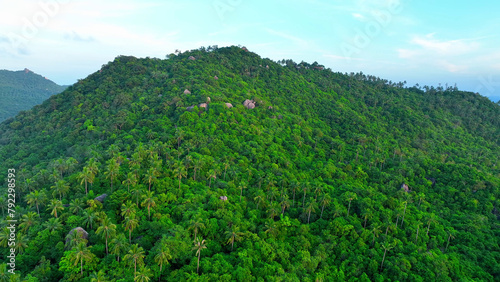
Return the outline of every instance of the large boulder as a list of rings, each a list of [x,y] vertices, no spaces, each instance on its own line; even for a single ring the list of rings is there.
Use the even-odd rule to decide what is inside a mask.
[[[105,199],[108,195],[107,194],[103,194],[99,196],[94,199],[95,201],[99,201],[99,202],[103,203]]]
[[[191,92],[187,89],[185,89],[183,93],[186,94],[191,94]]]
[[[187,111],[191,111],[194,107],[194,105],[190,106],[186,108]]]
[[[74,233],[74,232],[78,232],[81,236],[83,239],[88,240],[88,232],[87,232],[81,227],[77,227],[73,229],[67,234],[70,235]]]
[[[228,108],[232,108],[234,106],[230,103],[225,103],[225,104]]]
[[[192,56],[189,56],[188,59],[191,60],[196,60],[196,58]]]
[[[248,100],[248,99],[244,101],[243,104],[247,109],[251,109],[255,108],[255,101],[251,100]]]
[[[220,196],[219,199],[223,201],[227,201],[228,200],[227,196]]]
[[[198,107],[203,108],[207,108],[208,104],[207,106],[207,103],[202,103],[198,105]]]
[[[401,185],[401,189],[402,189],[406,192],[410,192],[410,189],[408,185],[404,183]]]

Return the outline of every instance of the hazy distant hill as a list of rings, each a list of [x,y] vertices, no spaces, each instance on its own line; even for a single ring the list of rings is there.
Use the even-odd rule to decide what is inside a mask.
[[[26,68],[24,71],[16,71],[0,70],[0,102],[0,122],[6,119],[14,116],[19,112],[23,110],[27,110],[36,105],[41,103],[52,95],[62,92],[67,86],[60,86],[44,77],[40,75],[36,74]]]

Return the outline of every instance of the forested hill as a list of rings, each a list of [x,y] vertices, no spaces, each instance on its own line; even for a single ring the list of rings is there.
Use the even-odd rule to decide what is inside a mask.
[[[264,59],[244,48],[234,47],[222,48],[210,47],[171,55],[166,60],[120,56],[94,73],[36,107],[0,124],[0,173],[5,179],[8,168],[16,168],[17,191],[16,214],[19,218],[16,241],[18,275],[37,281],[143,281],[149,279],[168,281],[314,281],[492,281],[500,279],[500,106],[481,96],[453,88],[411,87],[367,75],[335,73],[321,65]],[[6,240],[10,232],[1,221],[0,256],[7,257]],[[6,203],[6,190],[2,190],[0,203]],[[4,264],[0,266],[0,277],[8,267]]]
[[[62,92],[67,86],[60,86],[53,82],[27,69],[21,71],[16,71],[0,70],[0,99],[3,103],[0,103],[0,122],[14,116],[21,111],[30,109],[32,107],[41,103],[52,95]]]

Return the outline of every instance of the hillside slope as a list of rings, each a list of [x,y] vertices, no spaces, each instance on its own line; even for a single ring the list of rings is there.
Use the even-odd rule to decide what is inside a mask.
[[[451,88],[408,87],[364,74],[337,74],[318,64],[296,63],[290,60],[275,62],[238,47],[219,48],[211,47],[169,56],[167,60],[119,57],[58,95],[0,125],[0,174],[5,177],[8,167],[17,169],[17,212],[23,224],[19,229],[17,265],[20,275],[37,277],[42,281],[88,281],[92,275],[118,281],[132,281],[136,276],[171,281],[201,280],[206,281],[339,281],[358,278],[364,281],[455,281],[466,280],[491,281],[500,278],[500,200],[500,106],[481,96]],[[88,236],[66,235],[75,227],[86,229]],[[8,230],[3,229],[0,239],[2,245]],[[94,198],[104,193],[108,195],[105,200]],[[6,248],[1,248],[1,255],[7,255]]]
[[[63,86],[60,86],[49,80],[27,69],[20,71],[16,71],[0,70],[0,99],[2,102],[0,106],[0,122],[14,116],[21,111],[30,109],[32,107],[41,103],[52,95],[62,92],[67,87]]]

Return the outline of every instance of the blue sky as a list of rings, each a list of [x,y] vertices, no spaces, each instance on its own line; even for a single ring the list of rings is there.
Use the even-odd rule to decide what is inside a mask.
[[[337,72],[361,72],[394,81],[407,81],[410,86],[417,83],[421,85],[456,84],[461,89],[478,92],[485,96],[500,96],[500,16],[500,1],[360,0],[274,0],[270,1],[252,0],[186,0],[182,1],[88,0],[0,0],[0,69],[19,70],[28,68],[60,84],[71,84],[95,71],[118,55],[148,56],[162,58],[178,49],[184,51],[210,45],[226,46],[241,44],[260,55],[274,60],[287,59],[310,62],[317,61]]]

